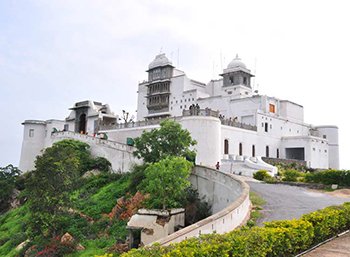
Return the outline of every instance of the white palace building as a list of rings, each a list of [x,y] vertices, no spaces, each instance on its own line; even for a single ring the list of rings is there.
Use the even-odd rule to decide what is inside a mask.
[[[164,54],[160,54],[148,65],[148,80],[138,84],[137,121],[126,123],[118,123],[118,118],[110,109],[109,105],[91,101],[84,101],[74,104],[68,117],[64,121],[54,120],[43,121],[33,120],[24,120],[24,136],[19,169],[26,171],[33,169],[35,158],[41,150],[64,138],[72,138],[89,143],[93,154],[106,157],[112,162],[113,169],[126,172],[131,162],[136,161],[132,156],[133,147],[127,144],[128,139],[140,136],[143,131],[159,127],[159,122],[166,118],[178,122],[191,133],[198,143],[195,147],[197,151],[196,164],[214,166],[217,161],[234,164],[231,169],[253,170],[266,169],[275,174],[278,169],[265,163],[261,157],[267,157],[275,159],[289,159],[302,162],[309,167],[321,169],[339,169],[338,127],[333,125],[316,126],[305,123],[303,106],[293,102],[254,93],[250,82],[254,76],[238,56],[230,62],[220,75],[222,79],[212,80],[206,84],[188,78],[184,72],[177,69]],[[96,133],[109,135],[107,140],[92,136]],[[189,108],[198,104],[199,108]],[[247,173],[250,177],[253,173]]]

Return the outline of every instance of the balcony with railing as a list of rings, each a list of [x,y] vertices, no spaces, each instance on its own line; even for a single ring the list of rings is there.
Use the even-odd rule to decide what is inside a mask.
[[[99,131],[117,129],[134,128],[147,126],[158,125],[162,121],[166,119],[170,121],[180,122],[183,117],[196,116],[206,116],[218,118],[220,119],[222,125],[224,125],[252,131],[257,131],[257,127],[252,125],[239,122],[228,119],[224,119],[220,118],[220,112],[212,110],[208,108],[204,109],[197,109],[196,108],[189,110],[183,110],[182,116],[176,116],[165,118],[154,118],[140,121],[124,123],[114,124],[105,124],[99,126]]]

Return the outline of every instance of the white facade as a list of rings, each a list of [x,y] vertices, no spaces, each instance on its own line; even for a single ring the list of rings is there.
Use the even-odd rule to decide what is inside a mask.
[[[304,160],[309,167],[325,169],[331,168],[339,170],[339,153],[338,130],[337,126],[314,126],[304,122],[304,115],[303,106],[293,102],[263,95],[253,94],[249,79],[254,76],[238,56],[223,70],[222,79],[213,80],[206,84],[189,79],[184,72],[176,69],[165,55],[161,54],[156,56],[155,60],[151,63],[147,72],[151,74],[156,70],[166,67],[171,70],[167,76],[155,78],[149,75],[149,81],[139,84],[137,116],[138,120],[155,120],[167,117],[182,116],[184,110],[188,110],[190,105],[198,104],[201,110],[207,108],[220,112],[220,120],[213,118],[210,125],[206,125],[207,129],[203,129],[203,123],[208,122],[201,118],[190,121],[186,118],[181,121],[184,127],[188,129],[196,140],[201,143],[196,147],[198,151],[197,158],[198,163],[213,165],[225,155],[236,156],[240,159],[256,156]],[[237,128],[238,123],[255,126],[255,130]],[[156,86],[165,81],[170,85],[164,90]],[[155,96],[156,102],[149,103],[149,99]],[[167,97],[157,97],[165,93]],[[119,137],[124,132],[119,130]],[[217,132],[211,131],[214,126]],[[218,148],[214,152],[213,147]]]
[[[51,145],[53,140],[49,136],[54,127],[59,130],[69,131],[91,135],[100,132],[108,134],[109,140],[122,144],[126,144],[127,138],[134,138],[140,136],[144,130],[148,130],[159,127],[159,121],[168,117],[174,119],[191,132],[192,137],[198,141],[196,163],[211,166],[222,159],[241,160],[252,160],[252,157],[267,157],[305,161],[309,167],[324,169],[339,169],[339,153],[338,130],[337,126],[314,126],[304,122],[304,115],[303,106],[290,101],[253,93],[251,86],[251,79],[254,75],[237,56],[221,74],[222,79],[213,80],[206,84],[188,78],[184,72],[175,68],[165,54],[160,54],[150,63],[148,71],[148,80],[138,84],[137,121],[127,124],[118,124],[118,118],[111,110],[109,105],[89,100],[76,103],[72,108],[69,116],[64,121],[24,121],[24,136],[20,164],[21,170],[26,171],[34,168],[34,160],[41,150]],[[189,107],[198,104],[201,111],[197,113],[189,112]],[[29,136],[30,130],[34,130],[34,136]],[[118,162],[118,158],[114,158],[114,162]],[[118,163],[115,167],[122,167]]]

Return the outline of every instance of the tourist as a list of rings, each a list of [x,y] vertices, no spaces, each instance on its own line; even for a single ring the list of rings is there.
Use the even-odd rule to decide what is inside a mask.
[[[217,164],[215,166],[218,171],[220,169],[220,165],[218,161]]]

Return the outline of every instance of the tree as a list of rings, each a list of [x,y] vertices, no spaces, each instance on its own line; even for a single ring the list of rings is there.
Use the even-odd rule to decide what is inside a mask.
[[[183,157],[192,160],[195,158],[195,150],[190,150],[190,147],[195,145],[198,143],[192,139],[189,131],[185,129],[182,129],[180,124],[173,121],[164,120],[160,124],[160,129],[153,129],[148,132],[144,131],[140,137],[134,139],[136,149],[133,153],[135,157],[142,158],[145,163],[154,163],[166,158],[177,157]]]
[[[58,234],[61,224],[68,218],[64,214],[61,207],[68,207],[70,194],[75,181],[83,170],[88,168],[90,154],[87,149],[88,145],[79,141],[71,140],[63,140],[56,143],[51,147],[44,150],[42,155],[37,157],[35,164],[36,169],[32,171],[31,175],[26,182],[26,187],[28,190],[28,203],[31,214],[29,225],[31,232],[31,237],[40,235],[55,236]]]
[[[183,158],[171,157],[173,158],[167,158],[155,163],[150,164],[145,171],[146,178],[143,182],[146,186],[145,191],[151,194],[149,198],[148,197],[149,208],[158,208],[162,205],[162,209],[177,207],[182,205],[175,200],[180,197],[185,189],[190,186],[190,182],[185,179],[189,177],[193,163],[188,161]]]
[[[0,167],[0,213],[5,212],[9,205],[9,197],[13,190],[15,186],[17,180],[21,173],[21,171],[16,167],[10,164],[11,165],[9,165],[5,167]]]

